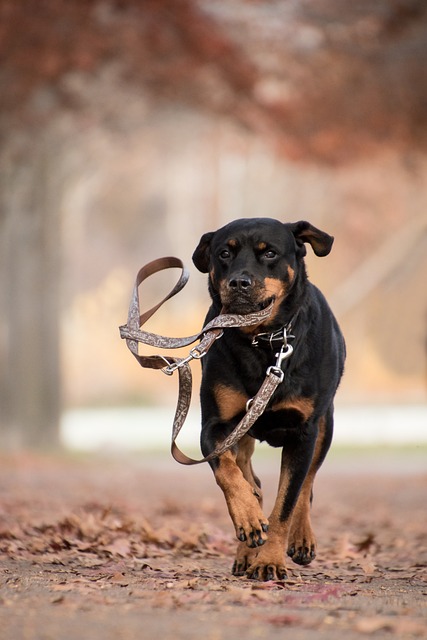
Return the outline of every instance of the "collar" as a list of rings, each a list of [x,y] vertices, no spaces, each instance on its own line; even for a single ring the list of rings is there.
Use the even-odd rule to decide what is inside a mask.
[[[298,314],[298,311],[286,325],[275,331],[271,332],[260,332],[253,337],[251,344],[256,347],[265,346],[269,346],[273,349],[276,348],[278,343],[283,344],[286,348],[288,340],[291,340],[295,338],[290,332]]]

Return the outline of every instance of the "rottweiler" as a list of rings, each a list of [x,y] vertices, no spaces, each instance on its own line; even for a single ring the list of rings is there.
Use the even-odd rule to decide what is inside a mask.
[[[236,220],[217,230],[203,235],[193,255],[193,262],[201,272],[209,274],[209,290],[212,300],[205,322],[222,313],[247,314],[272,305],[271,315],[260,325],[243,328],[228,328],[207,354],[202,365],[201,401],[202,417],[201,444],[203,455],[207,456],[230,433],[246,412],[248,402],[259,390],[269,366],[273,365],[284,342],[293,346],[293,354],[282,363],[283,378],[262,415],[235,447],[210,462],[217,483],[222,490],[239,541],[232,574],[258,580],[283,580],[287,577],[285,553],[296,563],[307,566],[316,556],[316,541],[310,521],[313,481],[330,447],[333,431],[333,401],[344,369],[345,343],[337,322],[322,293],[308,279],[304,259],[308,242],[316,255],[322,257],[330,253],[334,238],[305,221],[285,223],[269,218],[245,218]],[[251,461],[256,439],[282,449],[279,488],[272,512],[268,520],[263,513],[261,484],[253,469]]]

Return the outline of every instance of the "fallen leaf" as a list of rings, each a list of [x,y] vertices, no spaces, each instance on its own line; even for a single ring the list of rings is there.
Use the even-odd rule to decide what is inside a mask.
[[[109,578],[111,582],[120,586],[125,587],[129,585],[129,580],[124,574],[120,573],[115,573],[114,575]]]
[[[131,545],[128,538],[118,538],[110,544],[105,546],[104,550],[112,555],[118,555],[124,558],[131,555]]]
[[[363,539],[358,542],[354,543],[354,548],[359,552],[368,552],[371,548],[373,545],[377,546],[375,539],[375,535],[372,533],[368,533]]]
[[[362,568],[363,572],[367,575],[373,575],[377,569],[377,568],[375,564],[372,560],[371,558],[364,558],[360,560],[359,560],[357,564]]]

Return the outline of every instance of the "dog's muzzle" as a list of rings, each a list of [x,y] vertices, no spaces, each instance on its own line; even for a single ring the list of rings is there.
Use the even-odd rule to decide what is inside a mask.
[[[221,303],[228,313],[232,313],[245,314],[265,309],[274,301],[275,297],[273,296],[266,297],[266,292],[263,284],[255,280],[248,274],[243,273],[230,277],[228,281],[224,282],[220,290]]]

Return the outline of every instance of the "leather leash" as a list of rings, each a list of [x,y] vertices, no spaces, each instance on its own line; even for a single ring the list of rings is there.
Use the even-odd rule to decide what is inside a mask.
[[[258,392],[247,404],[246,414],[228,437],[207,456],[198,460],[189,457],[178,448],[176,440],[187,416],[191,401],[192,385],[192,378],[189,360],[200,359],[205,356],[215,341],[222,336],[224,328],[251,326],[261,323],[271,315],[273,302],[265,309],[247,315],[229,314],[221,314],[204,326],[200,332],[192,336],[181,338],[166,337],[144,331],[140,329],[164,303],[183,289],[189,278],[189,273],[180,259],[173,257],[166,257],[154,260],[140,269],[135,282],[129,308],[127,324],[119,327],[121,338],[125,338],[128,347],[141,366],[145,368],[159,369],[171,376],[176,369],[179,374],[179,392],[172,433],[171,453],[175,460],[181,464],[192,465],[203,463],[221,455],[233,447],[248,431],[265,409],[276,388],[283,381],[282,360],[290,356],[292,352],[292,346],[286,343],[286,335],[281,350],[276,355],[276,364],[268,368],[265,378]],[[141,283],[153,274],[169,268],[181,268],[181,274],[177,283],[168,295],[156,305],[141,315],[138,289]],[[187,358],[165,357],[161,355],[143,356],[138,353],[138,342],[156,347],[171,349],[190,345],[200,338],[199,344],[191,350]]]

